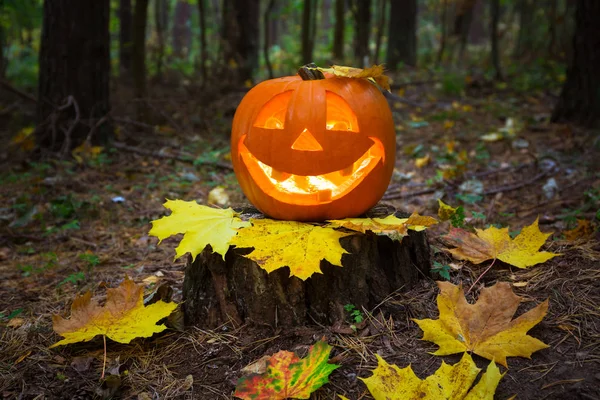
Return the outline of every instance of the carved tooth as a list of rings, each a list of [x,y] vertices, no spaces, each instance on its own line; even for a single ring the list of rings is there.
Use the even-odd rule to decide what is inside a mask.
[[[330,189],[323,189],[318,192],[318,198],[319,202],[327,202],[331,200],[332,194],[332,190]]]
[[[352,163],[351,165],[347,167],[342,170],[341,171],[341,175],[344,176],[350,176],[354,171],[354,166]]]
[[[283,172],[273,169],[271,174],[271,178],[277,180],[275,181],[281,182],[289,178],[292,175],[289,173]]]

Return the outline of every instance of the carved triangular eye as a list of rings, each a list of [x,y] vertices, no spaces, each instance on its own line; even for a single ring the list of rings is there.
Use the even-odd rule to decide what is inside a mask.
[[[340,96],[327,90],[326,95],[327,112],[326,117],[326,130],[348,131],[357,132],[359,131],[358,123],[356,115],[345,100]]]
[[[284,129],[285,118],[289,103],[293,93],[293,91],[285,91],[287,92],[281,93],[274,97],[265,104],[258,114],[253,125],[255,127],[269,129]]]

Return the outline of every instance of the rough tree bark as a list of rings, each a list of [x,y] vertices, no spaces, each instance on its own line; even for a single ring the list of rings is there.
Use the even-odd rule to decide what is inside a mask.
[[[574,122],[590,128],[600,128],[600,1],[594,0],[578,0],[575,16],[576,26],[573,41],[573,52],[567,72],[567,77],[558,102],[551,117],[554,122],[562,121]]]
[[[131,0],[120,0],[119,5],[119,21],[120,25],[119,38],[119,54],[120,72],[125,75],[131,68],[132,42],[132,19],[133,19],[132,15]]]
[[[282,268],[269,274],[255,263],[243,257],[249,250],[230,249],[225,259],[207,249],[199,255],[194,262],[188,260],[183,287],[184,309],[187,324],[215,327],[223,323],[238,325],[245,323],[276,326],[294,326],[310,324],[315,322],[329,325],[343,322],[345,318],[344,305],[352,304],[359,309],[372,309],[379,305],[391,294],[398,290],[406,290],[420,278],[430,274],[430,254],[425,232],[412,232],[399,243],[385,237],[371,234],[350,236],[342,239],[341,244],[350,253],[342,257],[343,268],[321,261],[322,274],[315,274],[305,281],[289,276],[289,268]]]
[[[60,152],[65,155],[89,137],[93,143],[104,143],[110,139],[112,131],[105,118],[109,111],[109,82],[110,72],[109,49],[109,27],[110,7],[109,0],[98,0],[89,3],[69,0],[45,0],[43,8],[44,13],[39,60],[39,77],[37,118],[39,125],[36,131],[36,141],[42,151]]]
[[[398,0],[396,1],[391,1],[391,5],[386,66],[391,70],[395,70],[400,62],[412,66],[416,66],[417,56],[417,41],[416,37],[417,21],[417,0]]]
[[[371,0],[355,0],[353,7],[355,25],[354,48],[354,53],[357,65],[357,66],[362,67],[366,66],[369,62],[368,58],[369,56],[369,49],[368,47],[370,34],[371,12]]]
[[[342,61],[344,57],[344,41],[345,19],[345,0],[335,0],[335,23],[334,32],[333,53],[332,55],[334,60],[338,61]]]

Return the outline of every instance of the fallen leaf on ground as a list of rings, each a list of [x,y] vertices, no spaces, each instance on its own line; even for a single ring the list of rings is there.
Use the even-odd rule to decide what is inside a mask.
[[[590,236],[594,233],[594,228],[589,220],[577,219],[577,226],[573,229],[564,231],[565,237],[568,241],[574,241],[578,239]]]
[[[331,347],[324,341],[319,341],[309,349],[307,356],[301,359],[293,352],[281,351],[271,356],[267,362],[266,373],[240,378],[237,384],[234,396],[246,400],[281,400],[289,398],[302,399],[308,399],[313,392],[328,382],[328,378],[332,371],[340,366],[328,363]]]
[[[498,384],[503,375],[493,361],[488,365],[487,370],[476,385],[472,389],[471,386],[481,370],[477,367],[468,353],[464,353],[460,361],[453,365],[449,365],[444,362],[435,373],[422,380],[416,376],[410,365],[402,369],[394,365],[389,364],[377,354],[378,364],[376,369],[372,371],[373,375],[367,378],[361,378],[366,385],[375,400],[410,399],[436,400],[440,399],[463,400],[492,400]]]
[[[340,244],[339,239],[352,234],[341,232],[328,227],[324,227],[293,221],[278,221],[267,219],[250,219],[252,226],[240,229],[238,234],[232,238],[231,244],[241,248],[255,248],[252,252],[246,256],[254,261],[269,273],[279,268],[287,266],[290,268],[290,276],[296,276],[304,281],[314,273],[321,273],[320,262],[324,259],[337,266],[341,266],[341,255],[347,253]]]
[[[482,289],[479,298],[475,304],[469,304],[466,300],[462,285],[456,286],[448,282],[437,282],[441,292],[436,299],[440,315],[438,320],[426,319],[414,320],[424,332],[423,340],[434,342],[440,347],[433,355],[446,355],[470,351],[483,357],[497,362],[506,367],[506,357],[515,356],[530,358],[531,354],[549,346],[525,333],[542,320],[547,312],[548,304],[547,300],[515,319],[512,319],[520,303],[522,298],[513,293],[509,283],[500,282],[491,287]]]
[[[449,220],[456,212],[458,208],[458,207],[454,208],[449,205],[444,203],[441,199],[438,199],[439,208],[438,209],[438,217],[443,221]]]
[[[159,320],[168,316],[178,305],[173,302],[167,303],[160,301],[146,307],[143,304],[143,287],[137,285],[127,277],[117,289],[107,289],[107,297],[105,306],[99,306],[98,302],[91,298],[91,291],[76,297],[71,306],[71,315],[69,319],[65,319],[58,315],[53,315],[53,330],[65,338],[49,347],[92,340],[96,335],[103,335],[115,341],[122,343],[128,343],[132,340],[139,337],[149,337],[165,329],[166,325],[156,325]]]
[[[431,160],[430,155],[429,156],[428,154],[423,157],[417,158],[414,161],[415,167],[418,168],[422,168],[426,166],[430,163]]]
[[[444,237],[444,241],[457,248],[447,250],[457,259],[470,261],[476,264],[496,258],[508,264],[521,268],[526,268],[546,261],[561,254],[552,253],[538,250],[552,233],[541,233],[538,227],[538,219],[529,226],[524,227],[519,235],[511,239],[508,228],[497,228],[492,226],[484,230],[475,229],[476,235],[459,228],[454,228]]]
[[[241,220],[231,208],[225,209],[217,209],[197,204],[195,201],[167,200],[163,206],[172,211],[171,215],[152,221],[152,228],[148,234],[158,237],[160,241],[175,234],[185,234],[176,250],[176,259],[189,252],[193,259],[210,244],[214,252],[222,255],[223,259],[229,247],[231,239],[236,235],[238,229],[250,225],[249,223]]]

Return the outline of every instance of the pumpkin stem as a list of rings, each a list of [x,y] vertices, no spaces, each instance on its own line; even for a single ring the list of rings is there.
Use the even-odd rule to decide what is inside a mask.
[[[304,80],[318,80],[325,79],[324,75],[320,70],[316,69],[317,67],[315,63],[310,63],[301,67],[298,71],[298,75]]]

